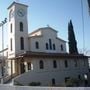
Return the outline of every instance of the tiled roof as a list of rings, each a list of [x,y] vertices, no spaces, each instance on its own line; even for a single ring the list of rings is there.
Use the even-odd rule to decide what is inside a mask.
[[[26,52],[19,54],[14,58],[12,59],[16,59],[24,57],[42,57],[55,58],[53,57],[57,58],[61,58],[65,59],[70,58],[76,58],[74,59],[79,58],[87,58],[89,57],[82,55],[84,54],[75,54],[61,53],[50,53],[40,52],[36,52],[26,51]]]
[[[57,31],[51,27],[41,27],[43,28],[39,28],[28,34],[30,34],[30,35],[41,30],[50,29],[56,32],[59,32]]]

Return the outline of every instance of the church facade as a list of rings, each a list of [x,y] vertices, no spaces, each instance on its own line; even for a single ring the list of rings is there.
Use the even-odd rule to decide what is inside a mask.
[[[85,56],[81,54],[74,54],[72,55],[67,53],[66,48],[66,41],[63,40],[57,36],[57,31],[54,29],[48,26],[49,27],[43,27],[36,30],[29,34],[28,33],[28,17],[27,19],[28,12],[27,10],[28,6],[20,3],[13,2],[8,8],[9,15],[8,24],[8,36],[9,34],[8,41],[8,61],[7,59],[8,67],[8,75],[12,77],[15,77],[14,81],[15,85],[16,83],[20,83],[23,85],[27,85],[33,82],[38,82],[42,85],[47,86],[51,85],[55,85],[59,86],[66,83],[68,79],[73,78],[80,79],[84,79],[84,75],[87,75],[88,77],[88,58]]]

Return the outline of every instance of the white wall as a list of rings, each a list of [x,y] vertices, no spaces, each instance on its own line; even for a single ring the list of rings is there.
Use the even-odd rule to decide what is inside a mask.
[[[33,36],[41,36],[42,35],[42,31],[40,30],[35,32],[34,32],[29,35],[30,37]]]
[[[34,36],[33,37],[34,34],[31,35],[31,37],[29,37],[29,45],[30,51],[40,52],[44,52],[57,53],[66,53],[66,42],[65,41],[58,38],[57,37],[57,32],[48,27],[47,28],[43,28],[43,30],[41,27],[40,33],[42,30],[42,34]],[[51,49],[46,50],[46,44],[47,42],[49,46],[49,39],[53,40],[52,41],[52,44],[55,44],[55,48],[57,49],[53,50],[54,49],[50,50]],[[40,42],[39,43],[39,49],[36,49],[35,44],[36,41]],[[61,51],[61,46],[60,48],[61,43],[63,46],[63,51]],[[36,35],[37,34],[39,33],[39,31],[37,33],[35,32]]]
[[[68,66],[69,67],[65,68],[64,61],[65,60],[67,59],[54,58],[52,59],[47,58],[43,57],[45,58],[34,58],[30,59],[30,61],[33,65],[33,70],[32,70],[20,75],[13,80],[16,81],[24,85],[27,85],[31,82],[41,82],[41,85],[46,86],[52,85],[52,79],[54,78],[56,82],[56,86],[57,85],[61,86],[60,85],[65,83],[65,77],[75,78],[79,78],[78,77],[79,74],[83,80],[84,78],[84,74],[88,73],[88,67],[87,60],[85,66],[83,64],[83,60],[79,59],[77,59],[78,66],[76,68],[74,65],[74,60],[70,59],[68,59]],[[39,66],[39,61],[42,60],[44,61],[44,69],[40,69]],[[57,68],[53,68],[53,60],[56,60],[57,62]]]
[[[8,10],[9,14],[12,9],[14,13],[14,14],[10,21],[9,20],[8,18],[8,28],[9,26],[8,31],[8,50],[9,48],[8,53],[8,58],[12,58],[16,56],[18,53],[22,53],[27,50],[28,50],[28,26],[27,11],[27,6],[20,4],[14,3]],[[23,37],[24,39],[24,50],[21,50],[20,47],[20,37]],[[18,16],[17,12],[18,12],[19,9],[23,9],[25,14],[23,17]],[[20,22],[24,23],[23,24],[23,32],[20,32]],[[10,40],[12,37],[12,52],[10,49],[11,45],[10,44]],[[10,26],[12,22],[12,33],[9,31],[11,31],[11,27]],[[8,16],[9,18],[9,15]]]

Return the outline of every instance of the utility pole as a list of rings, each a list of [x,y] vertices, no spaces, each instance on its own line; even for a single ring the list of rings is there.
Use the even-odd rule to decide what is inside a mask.
[[[3,82],[4,75],[4,31],[3,33],[4,28],[4,24],[8,23],[7,22],[7,18],[6,18],[0,23],[0,27],[2,27],[2,60],[1,69],[2,75],[1,82],[3,85],[4,81]]]
[[[82,20],[82,24],[83,36],[83,55],[85,52],[85,37],[84,24],[84,19],[83,6],[83,0],[81,0],[81,14]]]

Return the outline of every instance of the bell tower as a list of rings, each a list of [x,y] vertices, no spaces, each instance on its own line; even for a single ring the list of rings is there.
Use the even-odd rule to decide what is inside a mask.
[[[9,48],[8,52],[8,56],[9,58],[16,57],[18,54],[23,53],[28,50],[28,26],[27,11],[27,7],[29,6],[20,3],[14,2],[8,7],[8,15],[9,13],[8,17],[9,15],[8,24],[9,29],[8,30],[8,36],[9,34],[8,39],[9,39],[8,42],[8,50]]]

